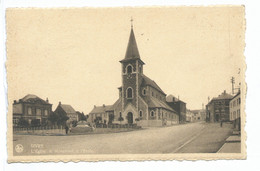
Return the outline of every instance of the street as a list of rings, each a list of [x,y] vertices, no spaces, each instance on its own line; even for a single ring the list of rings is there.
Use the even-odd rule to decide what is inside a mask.
[[[168,127],[152,128],[143,129],[135,131],[127,132],[104,134],[75,135],[61,136],[49,136],[27,135],[14,135],[14,155],[45,155],[68,154],[130,154],[163,153],[214,153],[218,151],[224,143],[226,138],[232,133],[232,125],[225,123],[221,128],[219,123],[208,123],[200,122],[198,123],[192,123],[176,125]],[[15,148],[20,146],[21,144],[23,149],[19,151]]]

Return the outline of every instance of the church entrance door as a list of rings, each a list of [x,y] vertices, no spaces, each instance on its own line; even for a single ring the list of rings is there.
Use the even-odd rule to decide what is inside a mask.
[[[133,113],[132,112],[128,112],[127,116],[128,120],[128,124],[133,124]]]

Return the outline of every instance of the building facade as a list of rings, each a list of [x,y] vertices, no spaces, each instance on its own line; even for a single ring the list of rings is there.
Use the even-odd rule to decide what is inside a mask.
[[[69,123],[74,122],[72,121],[77,121],[79,120],[78,115],[77,113],[71,105],[63,104],[62,105],[60,101],[57,107],[54,112],[57,113],[62,113],[68,117],[70,118],[66,121]]]
[[[113,110],[112,105],[104,105],[102,106],[94,106],[94,107],[90,113],[89,112],[89,116],[88,121],[90,122],[94,122],[92,123],[99,121],[101,123],[112,123],[111,119],[113,118],[110,116],[114,114]]]
[[[35,95],[29,94],[23,98],[18,100],[19,101],[14,100],[13,107],[13,126],[18,126],[19,120],[22,119],[26,120],[29,124],[29,125],[33,122],[39,125],[43,125],[47,124],[48,120],[48,118],[52,110],[52,104],[49,103],[48,99],[44,100]]]
[[[231,100],[229,104],[230,110],[230,121],[232,121],[234,125],[234,129],[235,128],[239,130],[241,129],[240,108],[241,110],[241,99],[240,90]]]
[[[195,116],[193,112],[191,110],[187,109],[186,112],[186,122],[195,122]]]
[[[181,123],[185,123],[186,121],[186,103],[182,101],[178,98],[177,98],[172,95],[168,95],[166,98],[167,104],[176,111],[179,117],[179,122]]]
[[[179,118],[176,112],[167,104],[166,99],[166,95],[156,82],[144,75],[143,71],[143,67],[145,63],[141,60],[138,49],[133,29],[132,27],[131,30],[127,48],[126,53],[124,59],[120,61],[121,65],[121,71],[122,85],[118,88],[119,92],[119,97],[117,101],[113,104],[110,110],[111,114],[113,111],[114,118],[113,123],[128,124],[135,124],[146,127],[153,126],[159,126],[175,124],[179,123]],[[91,113],[93,112],[94,108]]]
[[[207,118],[205,119],[209,122],[215,122],[226,121],[230,121],[230,111],[229,104],[233,96],[229,94],[224,91],[222,94],[217,97],[213,98],[206,106],[206,112]]]

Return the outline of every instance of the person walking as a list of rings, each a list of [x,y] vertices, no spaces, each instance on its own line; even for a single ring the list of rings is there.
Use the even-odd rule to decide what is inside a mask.
[[[223,124],[223,121],[221,119],[220,126],[221,128]]]
[[[68,133],[69,127],[66,125],[65,126],[66,136]]]

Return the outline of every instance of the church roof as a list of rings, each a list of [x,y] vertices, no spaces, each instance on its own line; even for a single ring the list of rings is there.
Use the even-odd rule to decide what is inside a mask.
[[[76,113],[76,112],[71,105],[63,104],[59,104],[59,105],[67,114],[72,113]]]
[[[148,85],[156,89],[160,92],[166,95],[163,91],[157,84],[156,82],[152,80],[148,77],[143,74],[141,75],[143,79],[142,82],[143,80],[142,84],[144,85]]]
[[[177,112],[164,102],[154,97],[150,96],[146,96],[144,97],[143,97],[145,101],[148,105],[148,107],[155,108],[155,107],[158,108],[162,108],[172,111],[176,113]]]

